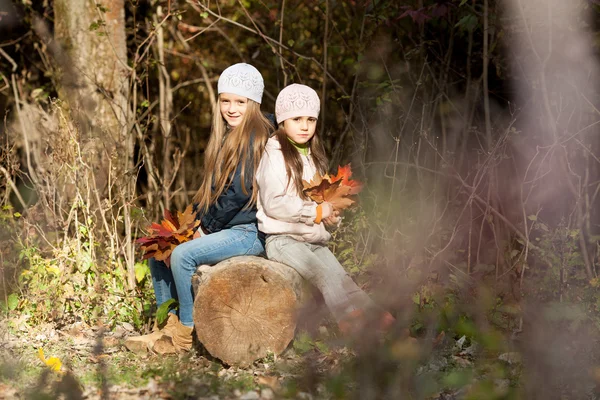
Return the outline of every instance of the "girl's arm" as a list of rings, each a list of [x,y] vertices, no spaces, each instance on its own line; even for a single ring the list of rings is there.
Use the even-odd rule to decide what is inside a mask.
[[[264,209],[265,214],[270,217],[281,221],[295,223],[300,222],[312,226],[317,215],[317,203],[313,201],[306,201],[295,195],[287,194],[287,185],[288,181],[283,158],[280,152],[273,154],[266,151],[261,160],[257,173],[257,180],[259,188],[259,196]]]

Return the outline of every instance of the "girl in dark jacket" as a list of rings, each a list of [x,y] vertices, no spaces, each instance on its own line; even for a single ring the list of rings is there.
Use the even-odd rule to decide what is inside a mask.
[[[176,247],[172,253],[169,268],[161,261],[150,259],[150,269],[158,306],[173,298],[178,300],[179,308],[177,314],[171,312],[163,329],[156,328],[151,334],[129,338],[124,344],[133,351],[148,349],[160,354],[190,351],[192,345],[193,317],[193,297],[191,279],[198,265],[214,264],[231,257],[245,255],[261,255],[264,251],[264,239],[257,229],[256,212],[257,187],[254,177],[273,124],[259,111],[264,87],[263,78],[257,69],[248,64],[240,63],[231,66],[224,70],[218,81],[218,101],[214,111],[211,136],[204,157],[204,176],[202,185],[193,198],[201,223],[192,240]]]

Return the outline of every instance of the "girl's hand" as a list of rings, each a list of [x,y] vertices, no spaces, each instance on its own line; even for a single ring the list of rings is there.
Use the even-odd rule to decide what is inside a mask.
[[[324,202],[322,203],[321,204],[321,208],[322,214],[321,216],[322,220],[326,220],[327,219],[331,216],[333,215],[334,211],[332,204],[328,202]]]
[[[331,228],[337,227],[339,225],[341,218],[339,217],[340,213],[339,211],[335,210],[334,210],[333,214],[330,216],[324,219],[323,221],[326,227]]]

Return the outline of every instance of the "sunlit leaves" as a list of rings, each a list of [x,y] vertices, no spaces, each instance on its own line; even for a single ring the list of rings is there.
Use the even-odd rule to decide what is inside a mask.
[[[136,241],[144,252],[144,259],[153,257],[158,260],[165,262],[167,266],[170,266],[170,256],[174,248],[178,245],[192,239],[194,232],[201,222],[196,219],[196,214],[193,209],[192,205],[189,205],[183,213],[179,212],[174,216],[166,209],[164,214],[165,218],[160,223],[153,223],[148,229],[148,236],[140,238]]]
[[[12,311],[16,309],[18,305],[19,300],[17,294],[13,293],[9,295],[7,301],[8,299],[7,305],[8,309]]]
[[[61,372],[62,364],[62,363],[58,357],[54,357],[46,358],[44,354],[43,348],[39,348],[38,351],[38,358],[48,367],[53,371],[59,373]]]
[[[358,181],[350,179],[352,172],[349,164],[342,167],[338,167],[338,172],[334,177],[327,174],[322,176],[317,172],[310,182],[303,181],[304,185],[303,193],[309,197],[314,201],[318,203],[327,202],[331,203],[334,208],[338,210],[342,210],[352,206],[355,202],[354,196],[359,193],[362,188],[362,184]]]
[[[139,263],[134,264],[134,269],[136,280],[138,283],[142,282],[145,277],[149,274],[149,267],[145,264]]]
[[[177,304],[177,300],[173,299],[169,299],[158,307],[156,315],[158,325],[159,324],[161,324],[167,319],[169,311],[174,308]]]

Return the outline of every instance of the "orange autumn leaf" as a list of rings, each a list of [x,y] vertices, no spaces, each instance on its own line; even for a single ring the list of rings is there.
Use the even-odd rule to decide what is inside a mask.
[[[324,196],[325,191],[330,188],[332,184],[328,179],[324,179],[317,173],[311,182],[303,181],[304,187],[303,193],[318,203],[325,201]],[[336,185],[336,187],[340,185]]]
[[[326,174],[322,176],[318,173],[308,182],[303,180],[304,191],[302,192],[317,203],[321,203],[325,201],[330,202],[336,210],[341,210],[351,207],[355,202],[354,196],[359,193],[362,188],[362,184],[358,181],[350,179],[352,172],[349,164],[338,168],[338,173],[333,176]]]
[[[338,210],[342,210],[348,208],[354,204],[355,202],[350,192],[351,188],[347,186],[340,185],[336,187],[334,185],[338,183],[336,182],[330,188],[325,191],[324,196],[325,201],[331,203],[334,209]]]
[[[177,229],[177,227],[172,223],[168,220],[166,219],[161,222],[161,225],[168,230],[172,232],[175,232]]]
[[[178,233],[182,233],[186,230],[192,230],[200,224],[196,219],[196,213],[191,212],[191,204],[183,213],[178,211],[177,214],[178,224]],[[194,225],[196,221],[198,224]]]
[[[179,228],[178,222],[177,221],[173,216],[169,210],[165,210],[164,213],[165,219],[172,223],[174,225],[178,228]]]
[[[166,265],[170,267],[170,257],[172,252],[176,246],[192,239],[195,230],[201,222],[196,219],[196,214],[193,210],[192,205],[189,205],[184,212],[178,212],[174,215],[167,210],[165,211],[163,220],[159,223],[152,223],[147,230],[147,236],[140,238],[136,240],[144,254],[143,258],[145,259],[153,257],[160,261],[164,261]]]
[[[352,173],[351,169],[350,164],[345,165],[347,166],[338,166],[338,171],[336,175],[332,177],[331,176],[331,181],[334,182],[341,180],[343,181],[346,180],[346,181],[351,177]]]
[[[303,179],[303,183],[304,189],[309,189],[318,186],[322,183],[324,177],[320,175],[319,172],[316,172],[312,179],[308,182],[304,180]]]
[[[358,181],[349,179],[352,175],[350,163],[345,166],[341,167],[343,166],[338,167],[338,174],[331,178],[332,182],[341,181],[342,185],[350,188],[349,194],[358,194],[362,189],[362,183]]]

